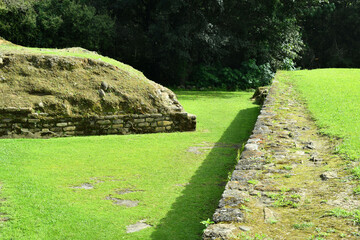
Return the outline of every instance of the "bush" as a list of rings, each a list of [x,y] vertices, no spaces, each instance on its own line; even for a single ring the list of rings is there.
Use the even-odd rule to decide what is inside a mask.
[[[229,67],[221,67],[207,66],[201,65],[196,67],[190,79],[187,83],[188,86],[193,86],[197,88],[197,89],[210,88],[226,90],[243,90],[268,85],[270,84],[273,77],[274,77],[274,73],[271,68],[269,63],[257,65],[255,59],[249,59],[251,60],[242,63],[240,69],[233,69]]]

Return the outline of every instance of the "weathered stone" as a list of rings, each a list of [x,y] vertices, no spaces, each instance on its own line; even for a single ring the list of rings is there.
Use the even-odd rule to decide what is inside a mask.
[[[139,118],[141,119],[134,119],[134,123],[141,123],[145,122],[145,119]]]
[[[256,144],[249,144],[249,143],[245,145],[244,150],[247,151],[254,151],[258,150],[258,145]]]
[[[264,217],[264,221],[267,222],[270,220],[275,219],[274,212],[268,208],[266,206],[263,210]]]
[[[64,127],[68,126],[68,123],[64,122],[60,122],[62,123],[57,123],[56,126],[59,127]]]
[[[99,93],[99,97],[103,99],[104,97],[105,99],[106,94],[103,89],[101,89],[97,92]]]
[[[13,121],[13,119],[9,119],[8,118],[4,119],[1,119],[1,122],[5,123],[9,123]]]
[[[118,129],[119,128],[123,128],[124,125],[122,124],[114,124],[116,125],[112,125],[112,128]]]
[[[136,207],[139,203],[139,201],[125,200],[109,196],[105,198],[107,199],[105,200],[112,200],[113,202],[113,204],[127,207],[131,208],[132,207]]]
[[[225,207],[237,207],[242,204],[244,203],[244,199],[246,198],[246,194],[245,192],[233,189],[225,189],[225,190],[220,201],[219,202],[219,206],[220,208]]]
[[[110,125],[111,123],[111,121],[109,120],[101,120],[97,121],[97,124],[104,125]]]
[[[125,232],[130,233],[137,232],[150,227],[152,226],[148,224],[143,220],[143,221],[138,222],[132,225],[127,226],[127,231]]]
[[[142,122],[144,123],[140,123],[139,122],[138,127],[146,127],[150,126],[150,124],[146,122]]]
[[[122,119],[116,119],[112,121],[114,125],[115,124],[120,124],[124,122]]]
[[[79,189],[85,189],[89,190],[87,189],[92,189],[95,187],[89,183],[84,183],[79,186],[75,186],[70,188]]]
[[[320,176],[321,179],[325,181],[331,179],[339,178],[338,177],[336,172],[324,172],[326,173],[322,173]]]
[[[173,124],[173,122],[169,121],[159,121],[158,124],[158,126],[168,126]]]
[[[73,131],[77,128],[74,126],[67,126],[69,127],[64,127],[64,129],[62,130],[67,131]]]
[[[165,127],[156,127],[155,130],[157,132],[161,132],[165,131]]]
[[[246,226],[239,226],[239,229],[246,232],[251,230],[253,228]]]
[[[210,225],[204,232],[203,235],[203,239],[206,240],[216,240],[214,239],[221,240],[228,239],[235,236],[234,232],[237,230],[236,226],[235,226],[232,224],[212,224],[214,225]]]
[[[239,208],[218,208],[215,212],[213,216],[213,219],[215,223],[224,222],[242,222],[245,220],[244,215]]]
[[[101,89],[105,91],[107,91],[109,87],[109,84],[107,82],[103,81],[101,83]]]

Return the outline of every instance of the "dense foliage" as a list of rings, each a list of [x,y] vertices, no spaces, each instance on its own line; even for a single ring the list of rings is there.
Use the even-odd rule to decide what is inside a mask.
[[[209,87],[233,89],[251,88],[269,83],[275,69],[295,69],[295,62],[301,67],[355,67],[360,65],[360,52],[352,49],[359,47],[360,31],[358,27],[360,20],[360,4],[358,0],[253,0],[128,0],[65,0],[61,1],[53,0],[1,0],[0,5],[0,35],[9,40],[22,45],[44,47],[61,47],[79,46],[105,54],[127,63],[141,70],[151,79],[169,86],[191,86],[199,88]]]

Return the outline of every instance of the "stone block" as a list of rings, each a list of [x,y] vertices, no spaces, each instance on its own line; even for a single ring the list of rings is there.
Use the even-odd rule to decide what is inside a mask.
[[[102,125],[110,125],[111,123],[111,121],[109,120],[101,120],[97,121],[97,124]]]
[[[109,129],[108,132],[110,134],[117,134],[118,132],[118,130],[116,129]]]
[[[171,126],[167,126],[166,129],[167,130],[171,130],[173,128]]]
[[[153,122],[154,120],[154,118],[146,118],[146,122]]]
[[[28,119],[28,123],[39,123],[40,121],[40,119]]]
[[[162,127],[162,126],[166,127],[164,126],[169,126],[173,124],[173,122],[171,121],[158,121],[158,126]]]
[[[124,122],[122,119],[116,119],[111,122],[114,124],[120,124]]]
[[[140,123],[139,122],[138,127],[148,127],[150,124],[146,122],[142,122],[144,123]]]
[[[245,218],[243,213],[242,213],[240,209],[236,208],[220,208],[216,210],[213,216],[213,219],[215,223],[222,222],[244,222]]]
[[[214,225],[210,225],[207,229],[204,230],[203,237],[202,239],[204,240],[225,239],[229,239],[236,238],[236,234],[237,228],[235,225],[231,224],[212,224]]]
[[[12,122],[13,119],[7,118],[3,119],[1,119],[1,122],[6,123],[8,123]]]
[[[67,131],[73,131],[77,128],[74,126],[67,126],[69,127],[64,127],[64,129],[62,130]]]
[[[68,123],[66,122],[59,122],[61,123],[56,123],[56,126],[59,127],[64,127],[68,126]]]
[[[113,127],[111,128],[116,129],[122,128],[125,126],[122,124],[116,124],[111,126]]]
[[[145,119],[141,118],[142,119],[134,119],[134,123],[141,123],[145,122]]]
[[[165,131],[165,127],[156,127],[155,130],[155,132],[164,132]]]

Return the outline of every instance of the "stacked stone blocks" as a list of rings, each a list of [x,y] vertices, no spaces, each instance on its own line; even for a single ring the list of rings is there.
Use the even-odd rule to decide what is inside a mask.
[[[186,113],[154,114],[140,114],[114,115],[74,117],[57,117],[49,116],[44,113],[36,113],[30,108],[16,108],[10,107],[0,109],[0,137],[5,138],[9,138],[18,136],[23,137],[57,137],[76,136],[97,135],[120,134],[158,133],[163,132],[186,131],[194,131],[196,128],[196,116]]]

